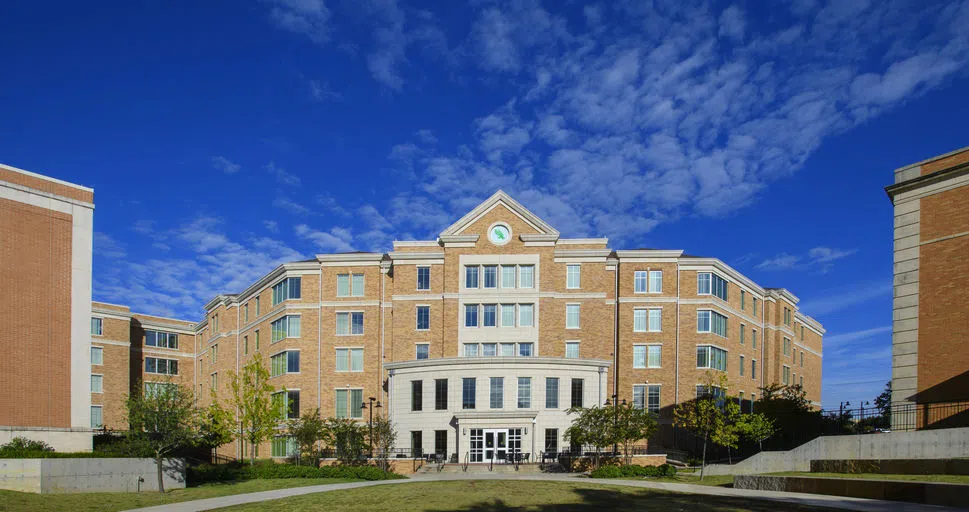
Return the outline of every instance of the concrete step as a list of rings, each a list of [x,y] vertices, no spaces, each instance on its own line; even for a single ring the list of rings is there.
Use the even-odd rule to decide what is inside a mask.
[[[440,473],[517,473],[521,474],[526,473],[542,473],[541,465],[536,463],[520,464],[517,467],[513,464],[493,464],[473,463],[466,466],[463,464],[445,464]],[[436,466],[422,468],[429,473],[438,471]]]

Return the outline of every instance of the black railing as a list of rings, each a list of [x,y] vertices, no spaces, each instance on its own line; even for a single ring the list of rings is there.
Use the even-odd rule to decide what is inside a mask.
[[[914,403],[893,403],[889,412],[890,420],[888,427],[891,431],[908,431],[928,429],[941,429],[948,428],[969,427],[969,401],[918,404]]]

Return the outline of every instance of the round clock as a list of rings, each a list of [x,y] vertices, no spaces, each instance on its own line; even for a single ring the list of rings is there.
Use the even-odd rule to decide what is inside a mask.
[[[493,244],[500,245],[504,245],[510,240],[511,236],[510,230],[505,224],[496,224],[489,229],[489,239]]]

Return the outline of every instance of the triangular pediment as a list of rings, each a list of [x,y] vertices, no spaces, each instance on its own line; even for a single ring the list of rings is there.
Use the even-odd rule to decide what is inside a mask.
[[[559,232],[543,220],[501,190],[497,192],[477,206],[457,221],[440,233],[441,238],[456,236],[464,234],[466,229],[474,224],[480,219],[496,208],[503,208],[520,219],[538,234],[558,238]]]

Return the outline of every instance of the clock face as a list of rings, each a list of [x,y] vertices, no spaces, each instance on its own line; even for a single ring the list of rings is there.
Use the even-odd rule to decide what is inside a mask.
[[[510,231],[508,227],[501,224],[499,224],[492,227],[489,232],[489,238],[491,242],[497,245],[502,245],[506,243],[510,240]]]

